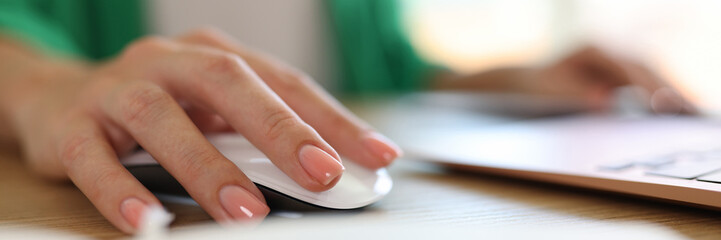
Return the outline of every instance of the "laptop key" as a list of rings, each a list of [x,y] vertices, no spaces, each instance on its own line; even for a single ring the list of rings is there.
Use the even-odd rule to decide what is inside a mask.
[[[717,183],[721,183],[721,171],[718,171],[713,173],[699,177],[698,180],[701,181]]]
[[[670,156],[666,156],[662,157],[658,157],[640,161],[637,162],[639,165],[651,168],[655,168],[674,163],[676,159]]]
[[[721,169],[721,161],[706,161],[702,162],[693,162],[686,165],[675,165],[655,170],[647,171],[646,174],[676,178],[687,179],[693,179],[698,177],[715,171]]]
[[[602,170],[614,171],[618,171],[626,169],[631,167],[634,166],[634,162],[630,161],[619,161],[621,162],[616,162],[604,163],[598,167]]]

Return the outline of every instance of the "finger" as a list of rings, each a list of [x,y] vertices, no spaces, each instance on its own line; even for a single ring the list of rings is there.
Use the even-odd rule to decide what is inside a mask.
[[[173,98],[158,86],[146,81],[130,81],[115,87],[116,90],[107,96],[106,101],[100,103],[100,109],[113,121],[122,127],[171,174],[204,209],[215,219],[219,221],[261,219],[266,216],[269,210],[260,191],[254,185],[239,169],[208,142]]]
[[[115,153],[99,128],[89,119],[80,118],[69,121],[65,126],[64,133],[59,134],[58,141],[58,157],[63,164],[69,177],[74,183],[88,198],[106,219],[126,233],[133,233],[137,230],[142,214],[149,206],[160,205],[159,201],[120,164]]]
[[[628,85],[637,86],[646,93],[640,95],[649,96],[647,102],[653,111],[659,113],[676,113],[693,114],[697,113],[696,108],[661,77],[651,71],[646,67],[638,63],[613,57],[607,54],[606,52],[594,47],[586,47],[568,59],[568,61],[577,66],[583,66],[600,76],[613,87]]]
[[[592,46],[587,46],[576,52],[562,62],[561,66],[564,66],[578,68],[585,72],[588,75],[592,78],[587,78],[611,87],[617,87],[632,84],[630,77],[621,63],[597,48]]]
[[[292,68],[259,53],[241,47],[230,38],[217,31],[207,29],[197,31],[181,37],[181,41],[189,43],[206,45],[222,49],[237,54],[243,58],[254,71],[293,109],[307,122],[312,126],[334,147],[344,155],[367,167],[378,168],[389,165],[393,160],[402,155],[401,149],[393,142],[380,134],[345,108],[307,76]]]
[[[187,114],[195,125],[198,127],[201,132],[205,133],[230,132],[234,131],[230,125],[220,116],[210,111],[197,107],[189,107],[184,109]]]
[[[669,114],[686,114],[693,115],[699,113],[698,109],[685,97],[669,84],[656,74],[643,65],[639,64],[630,63],[626,68],[634,82],[640,82],[634,85],[641,87],[646,93],[642,95],[649,97],[648,102],[650,108],[654,113]],[[644,85],[641,83],[647,83]]]
[[[335,184],[344,170],[339,157],[333,148],[320,137],[317,132],[297,116],[238,56],[207,47],[192,46],[166,41],[158,42],[142,42],[128,50],[130,56],[140,52],[160,51],[165,52],[155,57],[153,62],[149,63],[148,77],[152,78],[167,89],[174,95],[187,100],[191,104],[205,107],[220,115],[236,130],[245,136],[255,146],[265,153],[274,164],[300,185],[312,191],[320,191],[327,190]]]

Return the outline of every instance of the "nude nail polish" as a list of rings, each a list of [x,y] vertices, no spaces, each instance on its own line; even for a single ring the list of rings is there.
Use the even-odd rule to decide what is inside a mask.
[[[127,222],[135,228],[139,228],[140,221],[144,213],[147,209],[148,205],[142,201],[134,197],[125,199],[120,206],[120,211],[123,216]]]
[[[403,151],[392,141],[386,137],[378,133],[373,132],[368,134],[363,137],[362,141],[368,151],[370,152],[380,160],[386,165],[390,164],[394,160],[399,157],[403,155]]]
[[[336,178],[342,174],[345,169],[339,161],[323,150],[313,145],[305,145],[300,149],[299,156],[300,162],[305,171],[323,185],[327,185]]]
[[[239,186],[231,185],[222,188],[219,193],[220,201],[224,209],[236,220],[263,219],[270,211],[267,205],[258,199],[250,192]]]

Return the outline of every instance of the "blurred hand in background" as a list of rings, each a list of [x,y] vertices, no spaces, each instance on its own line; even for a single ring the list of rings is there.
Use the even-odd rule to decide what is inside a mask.
[[[439,89],[450,90],[497,92],[557,97],[584,104],[590,111],[603,111],[611,108],[615,96],[614,91],[621,87],[631,87],[636,93],[639,100],[653,112],[671,114],[684,113],[691,114],[697,112],[692,106],[660,76],[647,68],[641,63],[620,57],[613,56],[597,47],[587,46],[576,51],[549,66],[538,68],[503,68],[467,75],[441,74],[435,79],[434,86]]]

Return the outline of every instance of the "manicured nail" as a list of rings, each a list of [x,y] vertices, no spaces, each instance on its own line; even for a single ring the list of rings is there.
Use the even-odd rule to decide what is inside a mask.
[[[132,197],[125,200],[121,203],[120,209],[121,213],[127,222],[135,228],[138,229],[140,221],[144,213],[147,209],[148,205],[142,201],[136,198]]]
[[[363,139],[363,143],[367,149],[369,151],[379,159],[381,160],[387,165],[397,158],[403,155],[402,150],[392,141],[386,137],[376,132],[373,132],[366,135]]]
[[[222,188],[219,193],[220,197],[220,201],[223,207],[235,220],[254,219],[264,218],[270,211],[266,204],[257,199],[254,195],[241,187],[233,185],[229,185]]]
[[[345,169],[341,163],[329,154],[317,147],[312,145],[305,145],[300,150],[299,157],[302,167],[314,178],[320,183],[324,185],[328,185],[333,180],[342,174]]]

